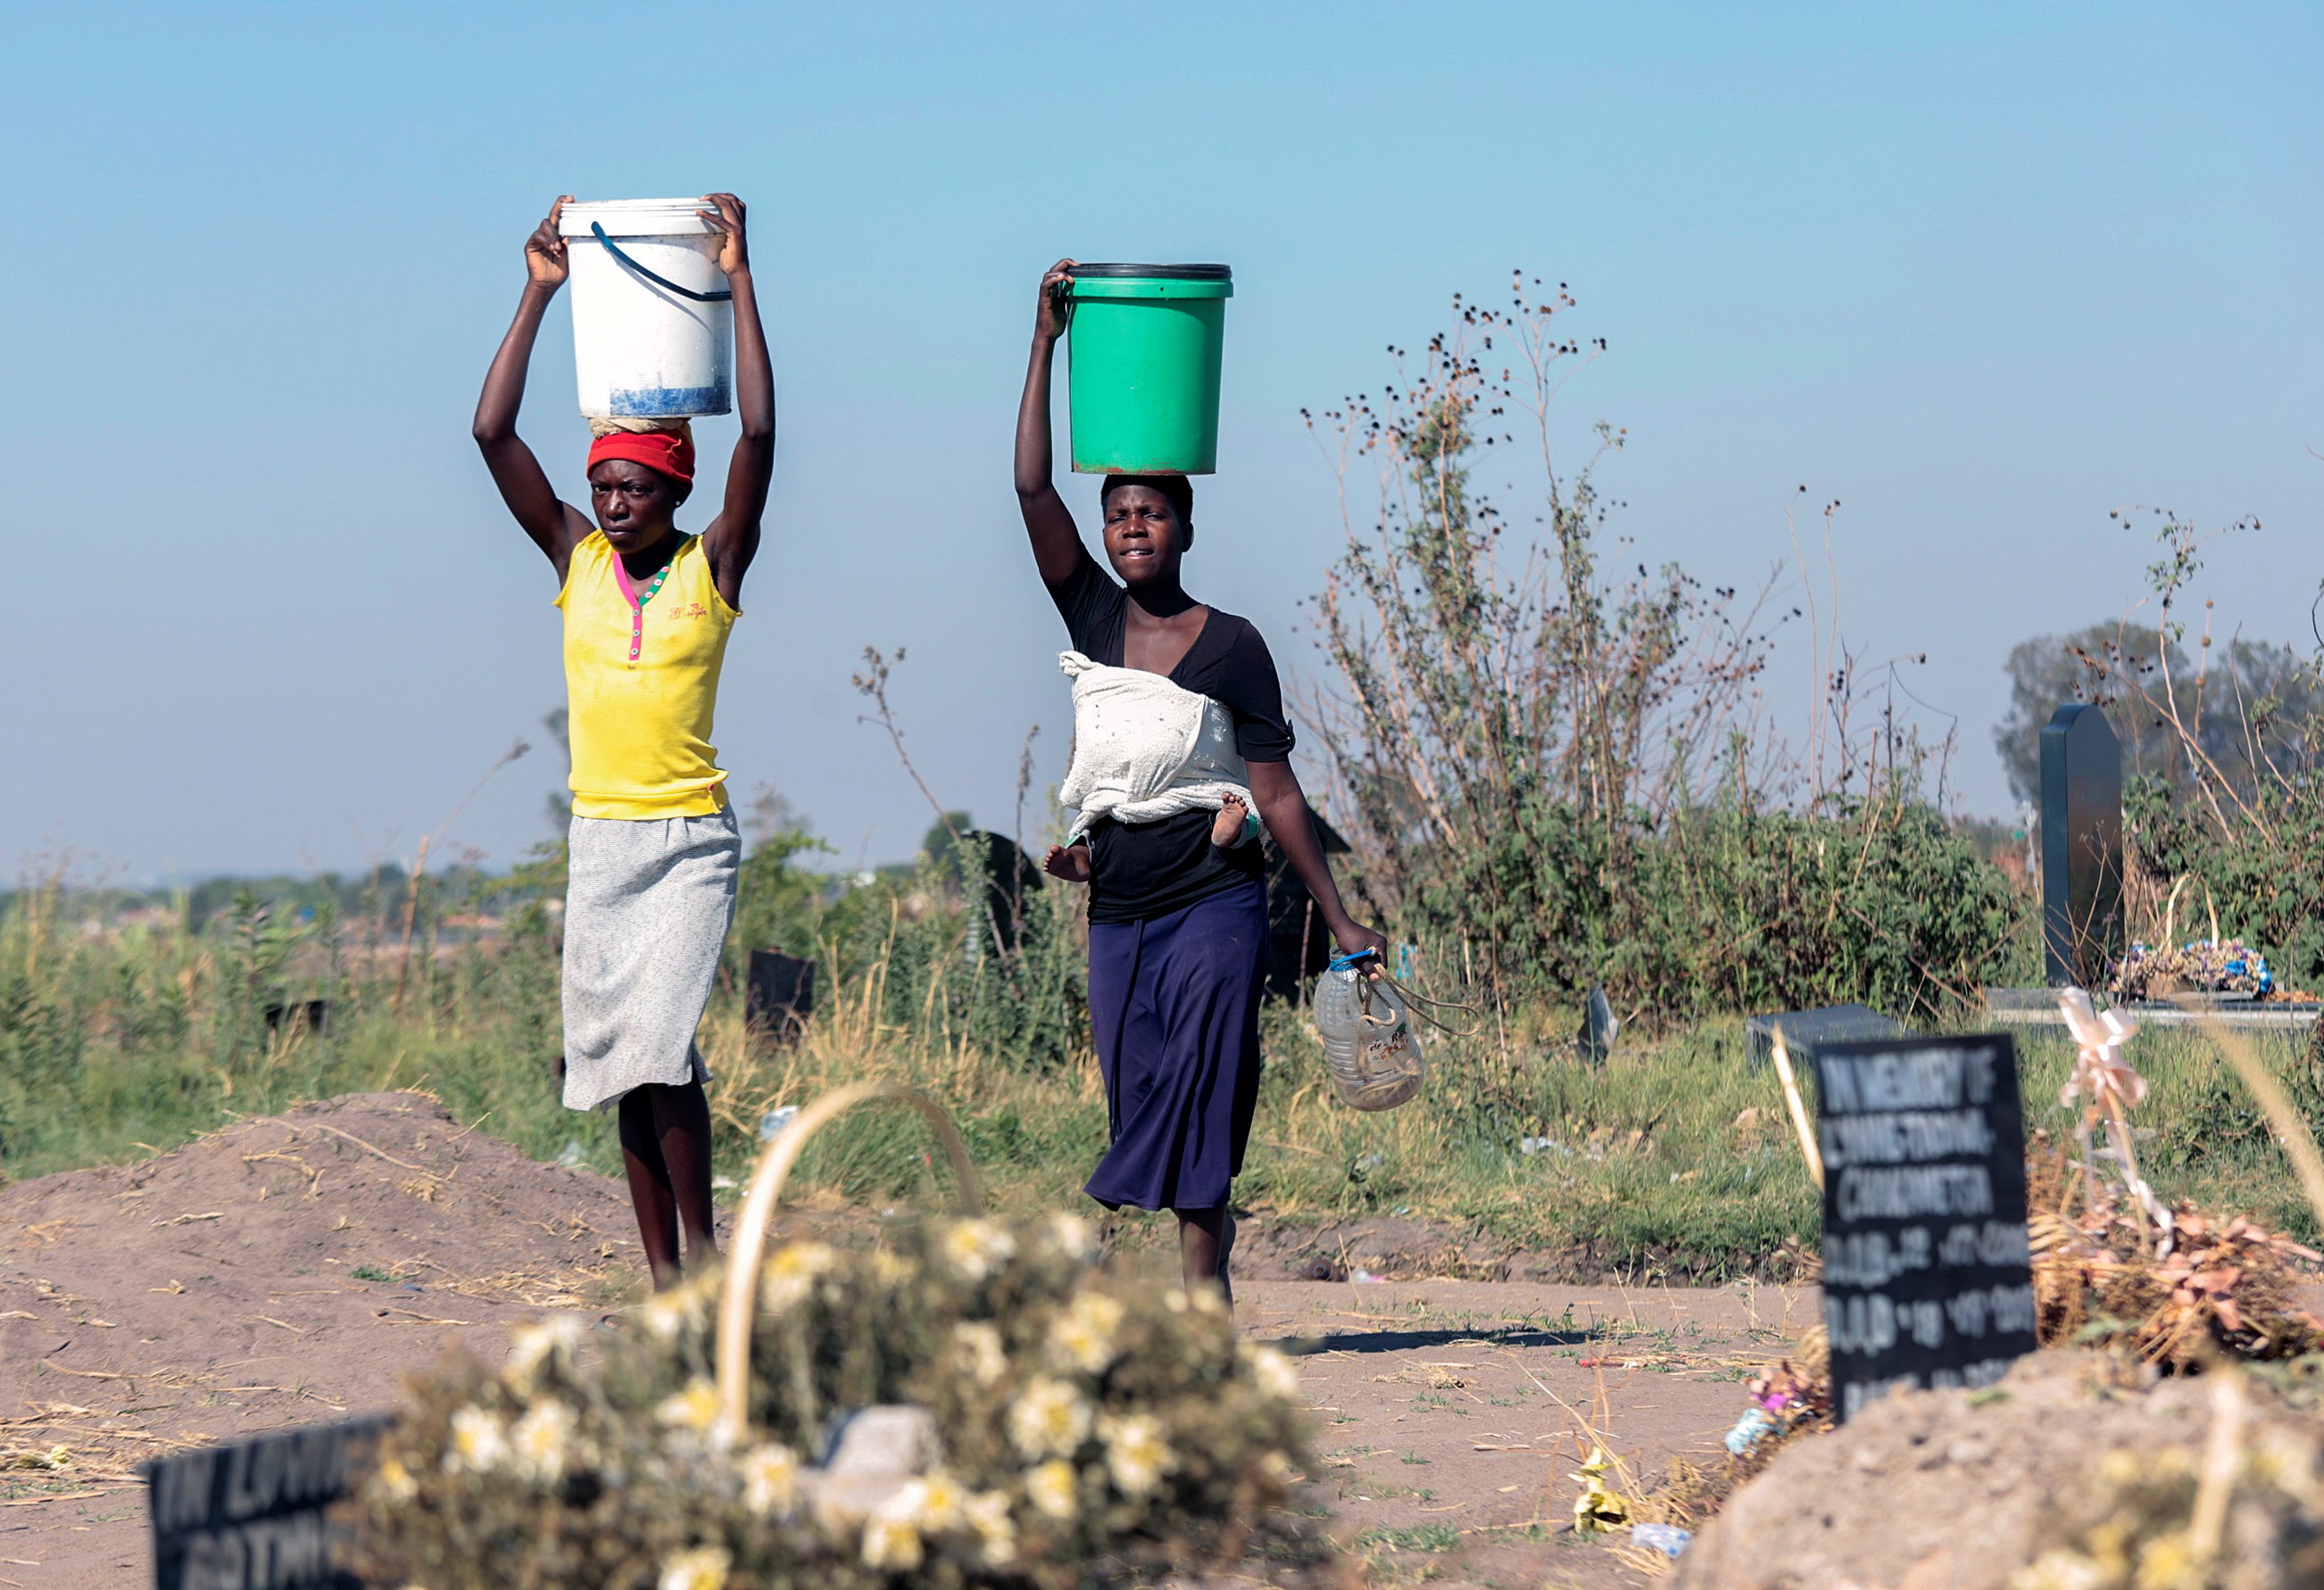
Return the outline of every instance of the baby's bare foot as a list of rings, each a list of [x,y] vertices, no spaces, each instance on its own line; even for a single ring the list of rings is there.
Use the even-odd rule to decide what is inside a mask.
[[[1211,832],[1213,845],[1223,849],[1232,848],[1243,839],[1246,824],[1247,804],[1240,795],[1231,794],[1226,795]]]

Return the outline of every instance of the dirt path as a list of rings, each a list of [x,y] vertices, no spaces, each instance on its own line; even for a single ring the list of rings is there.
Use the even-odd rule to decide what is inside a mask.
[[[549,1309],[609,1310],[634,1291],[637,1255],[623,1190],[597,1173],[538,1163],[412,1094],[351,1096],[231,1127],[143,1164],[77,1171],[0,1190],[0,1585],[115,1589],[149,1582],[144,1494],[134,1463],[178,1447],[391,1405],[400,1376],[456,1345],[491,1355],[510,1328]],[[1240,1314],[1254,1336],[1288,1339],[1317,1407],[1319,1464],[1303,1503],[1382,1583],[1416,1577],[1509,1587],[1639,1583],[1614,1554],[1567,1535],[1581,1445],[1595,1434],[1651,1481],[1673,1454],[1711,1455],[1740,1409],[1749,1367],[1769,1360],[1812,1306],[1803,1293],[1774,1288],[1628,1291],[1540,1283],[1255,1282],[1240,1288]]]

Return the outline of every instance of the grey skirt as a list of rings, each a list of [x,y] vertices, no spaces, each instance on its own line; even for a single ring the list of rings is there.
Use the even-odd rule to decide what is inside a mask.
[[[572,818],[563,951],[562,1001],[566,1068],[562,1101],[570,1109],[587,1110],[616,1101],[633,1088],[709,1079],[694,1038],[715,982],[734,906],[742,841],[732,808],[708,816],[637,820]]]

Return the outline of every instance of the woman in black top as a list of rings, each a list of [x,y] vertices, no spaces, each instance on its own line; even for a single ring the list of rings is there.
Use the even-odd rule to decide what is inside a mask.
[[[1192,811],[1134,825],[1101,817],[1084,843],[1049,852],[1051,874],[1091,885],[1091,1017],[1108,1094],[1112,1144],[1086,1190],[1110,1207],[1170,1208],[1178,1216],[1185,1280],[1226,1285],[1232,1232],[1227,1195],[1248,1140],[1260,1062],[1256,1019],[1266,960],[1267,921],[1260,847],[1230,842],[1238,812]],[[1091,556],[1052,479],[1050,375],[1074,262],[1063,260],[1044,275],[1015,444],[1016,488],[1038,568],[1077,649],[1097,664],[1152,673],[1227,708],[1260,819],[1303,882],[1342,951],[1372,954],[1375,971],[1387,941],[1345,912],[1287,758],[1295,742],[1265,641],[1245,619],[1198,603],[1181,585],[1181,559],[1193,542],[1192,487],[1184,476],[1108,476],[1101,492],[1104,548],[1117,583]]]

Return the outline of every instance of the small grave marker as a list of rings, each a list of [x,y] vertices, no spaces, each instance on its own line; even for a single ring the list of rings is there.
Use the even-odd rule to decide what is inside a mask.
[[[200,1448],[143,1465],[148,1484],[156,1590],[216,1590],[263,1585],[273,1590],[364,1590],[360,1581],[332,1561],[337,1532],[326,1516],[327,1508],[350,1492],[360,1475],[359,1464],[390,1420],[384,1416],[369,1416],[334,1423],[299,1428],[227,1445]]]
[[[1823,1294],[1837,1418],[1843,1421],[1895,1387],[1983,1386],[1999,1379],[2013,1360],[2037,1346],[2028,1239],[2023,1118],[2014,1045],[2006,1035],[1825,1044],[1815,1052],[1820,1144],[1824,1164]]]

